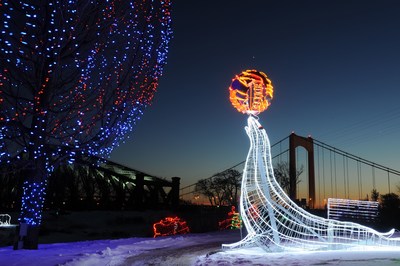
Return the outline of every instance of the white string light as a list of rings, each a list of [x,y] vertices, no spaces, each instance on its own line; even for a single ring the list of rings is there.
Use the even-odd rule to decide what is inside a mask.
[[[9,226],[11,221],[11,216],[8,214],[0,214],[0,227],[3,226]]]
[[[327,211],[327,218],[332,219],[339,220],[344,218],[351,219],[355,219],[369,221],[373,221],[377,218],[378,214],[378,210],[379,204],[377,201],[370,201],[354,200],[346,199],[328,198]]]

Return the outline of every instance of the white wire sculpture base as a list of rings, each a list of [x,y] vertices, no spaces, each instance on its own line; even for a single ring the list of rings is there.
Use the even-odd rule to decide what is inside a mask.
[[[328,219],[313,215],[301,208],[289,198],[277,182],[274,176],[272,164],[269,139],[265,131],[255,117],[249,115],[246,131],[250,139],[250,147],[243,173],[240,201],[240,213],[248,234],[245,238],[236,243],[222,245],[222,249],[238,248],[250,246],[259,246],[268,251],[293,251],[316,250],[331,250],[352,248],[363,250],[371,246],[394,247],[400,250],[400,238],[393,238],[394,229],[386,233],[382,233],[365,226],[351,222],[345,222]]]

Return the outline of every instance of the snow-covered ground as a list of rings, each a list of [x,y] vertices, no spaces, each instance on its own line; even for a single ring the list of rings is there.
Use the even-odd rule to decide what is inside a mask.
[[[218,232],[199,234],[191,234],[179,236],[152,238],[133,238],[114,240],[103,240],[39,245],[39,250],[14,250],[10,247],[0,248],[0,265],[66,265],[70,266],[79,265],[87,266],[114,265],[238,265],[349,265],[358,265],[363,266],[378,265],[383,266],[400,264],[400,250],[394,251],[372,249],[368,251],[334,251],[275,253],[267,253],[259,248],[253,248],[221,251],[221,244],[235,242],[241,238],[239,229]]]

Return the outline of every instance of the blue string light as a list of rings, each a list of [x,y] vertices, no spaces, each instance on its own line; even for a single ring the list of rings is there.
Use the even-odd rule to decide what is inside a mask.
[[[45,197],[45,190],[47,185],[47,181],[41,182],[35,182],[31,183],[26,180],[23,185],[23,193],[21,210],[21,214],[19,220],[22,223],[26,223],[30,225],[36,226],[41,224],[42,213],[43,205]]]

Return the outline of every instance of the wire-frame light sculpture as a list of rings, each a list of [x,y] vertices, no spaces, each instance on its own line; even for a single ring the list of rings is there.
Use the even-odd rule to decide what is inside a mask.
[[[248,232],[247,236],[239,242],[231,244],[224,244],[222,248],[238,248],[248,246],[258,246],[270,251],[329,250],[351,248],[363,250],[369,246],[394,246],[400,249],[400,238],[393,237],[394,229],[386,233],[380,233],[373,229],[356,223],[339,221],[331,219],[327,219],[311,214],[292,201],[280,186],[274,177],[269,140],[265,130],[250,110],[247,123],[246,132],[250,139],[250,147],[244,167],[242,182],[240,202],[240,210],[243,222]]]
[[[378,217],[379,209],[379,201],[356,200],[344,199],[332,198],[328,198],[327,209],[327,218],[336,220],[340,220],[344,219],[348,221],[354,221],[375,222]]]
[[[5,226],[9,226],[11,223],[11,216],[8,214],[0,214],[0,227]]]

